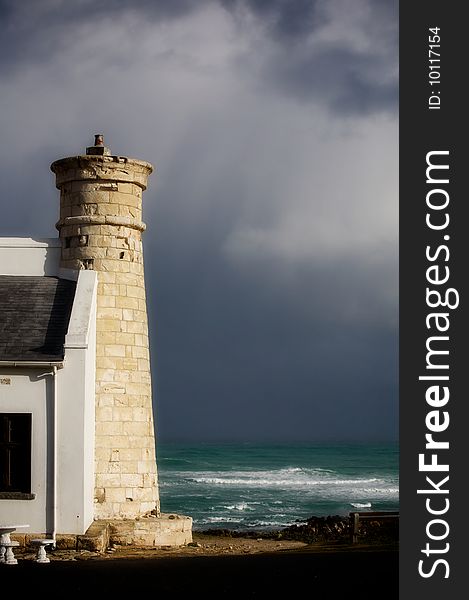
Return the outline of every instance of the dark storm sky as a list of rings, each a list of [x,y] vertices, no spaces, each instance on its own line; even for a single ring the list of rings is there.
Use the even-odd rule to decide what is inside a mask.
[[[397,277],[397,2],[384,0],[87,0],[0,0],[0,160],[1,236],[55,237],[59,197],[49,165],[54,159],[80,153],[100,131],[113,153],[146,159],[157,167],[144,196],[145,258],[159,440],[395,440],[398,420],[397,325],[398,282]]]

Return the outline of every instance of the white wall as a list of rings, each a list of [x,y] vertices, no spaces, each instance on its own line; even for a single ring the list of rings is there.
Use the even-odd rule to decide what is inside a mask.
[[[95,271],[87,270],[79,272],[77,288],[68,331],[65,342],[65,368],[58,373],[59,394],[58,428],[58,497],[59,501],[57,533],[84,533],[93,520],[94,506],[94,441],[95,421],[96,303],[97,275]]]
[[[26,238],[0,238],[0,275],[45,276],[58,276],[60,268],[59,266],[61,250],[61,241],[57,238],[40,239]]]

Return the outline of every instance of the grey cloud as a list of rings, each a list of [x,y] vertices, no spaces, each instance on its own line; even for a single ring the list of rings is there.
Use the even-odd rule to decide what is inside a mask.
[[[376,63],[376,58],[370,55],[355,55],[343,49],[328,49],[309,54],[298,51],[295,61],[287,54],[278,55],[266,68],[267,76],[288,95],[294,93],[299,100],[306,102],[315,97],[339,115],[354,114],[367,114],[382,110],[395,110],[398,102],[398,91],[395,79],[388,81],[380,81],[375,79],[373,72],[379,69],[380,65]]]
[[[366,114],[377,111],[395,111],[397,106],[397,3],[392,0],[358,0],[354,6],[356,18],[350,8],[350,3],[339,0],[322,1],[318,0],[219,0],[236,21],[241,31],[246,29],[246,13],[255,18],[264,37],[248,44],[249,48],[237,58],[240,68],[261,84],[281,90],[285,94],[302,102],[316,102],[339,114]],[[69,44],[77,37],[81,43],[87,44],[79,28],[93,21],[105,23],[125,20],[129,29],[135,36],[139,36],[138,25],[133,19],[143,18],[160,24],[166,20],[177,20],[212,3],[207,0],[196,2],[189,0],[161,0],[153,2],[149,0],[109,0],[102,2],[83,0],[72,2],[40,0],[19,3],[11,1],[2,1],[0,8],[2,16],[0,66],[4,73],[16,72],[21,65],[38,64],[61,52],[66,52]],[[110,44],[116,46],[117,62],[124,60],[118,49],[120,41],[117,37]],[[338,22],[339,31],[334,31],[334,21]]]
[[[350,18],[356,10],[363,10],[366,14],[366,21],[373,25],[374,32],[385,33],[387,38],[396,36],[397,29],[398,0],[359,0],[353,4],[347,0],[219,0],[223,5],[242,21],[243,17],[243,11],[248,11],[262,22],[265,29],[271,36],[287,43],[294,43],[304,40],[320,27],[326,25],[330,17],[327,9],[335,5],[342,14],[345,22],[351,22]],[[396,44],[398,40],[394,39],[391,43]],[[385,43],[390,40],[380,40]]]
[[[99,2],[92,0],[21,0],[1,0],[0,5],[0,69],[7,73],[15,72],[23,64],[40,64],[58,53],[67,51],[81,27],[91,22],[106,23],[127,18],[133,34],[138,37],[138,29],[132,22],[132,17],[140,15],[147,19],[162,22],[166,20],[177,19],[197,9],[202,4],[193,0],[121,0],[103,0]],[[120,40],[116,37],[111,43],[118,49]]]
[[[386,3],[373,2],[374,30],[363,36],[364,16],[346,33],[342,15],[323,11],[341,2],[245,2],[237,6],[214,2],[49,2],[1,2],[0,7],[11,11],[1,23],[2,64],[10,70],[2,80],[0,171],[2,212],[1,235],[54,236],[59,202],[49,164],[59,157],[82,151],[101,130],[113,152],[147,159],[157,167],[144,196],[145,261],[159,438],[230,439],[393,438],[397,431],[397,229],[396,216],[397,140],[395,116],[373,114],[391,106],[393,81],[395,19],[385,26]],[[370,55],[370,43],[386,29],[389,57],[380,50],[374,60]],[[323,86],[315,86],[308,72],[322,73]],[[352,422],[356,412],[366,415],[361,422]],[[301,25],[312,17],[313,31]],[[105,5],[116,8],[109,15],[104,12]],[[242,10],[248,11],[252,19],[243,19]]]
[[[263,20],[264,24],[270,34],[285,41],[303,37],[308,35],[322,19],[321,13],[317,9],[317,5],[321,3],[316,0],[297,0],[293,2],[290,0],[221,0],[222,4],[228,9],[239,15],[242,10],[248,10],[258,18]]]
[[[286,0],[223,0],[224,5],[231,10],[243,27],[245,10],[255,16],[262,31],[274,42],[272,47],[267,51],[257,45],[252,47],[251,54],[245,58],[245,66],[251,62],[256,66],[255,75],[262,78],[267,84],[303,102],[316,101],[338,114],[366,114],[378,111],[396,111],[398,98],[397,61],[397,2],[393,0],[365,0],[352,3],[342,0],[301,0],[297,2]]]

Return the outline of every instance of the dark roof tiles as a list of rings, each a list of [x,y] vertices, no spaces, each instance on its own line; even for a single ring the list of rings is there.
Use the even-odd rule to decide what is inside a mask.
[[[54,277],[28,276],[10,276],[0,275],[0,361],[40,361],[51,362],[63,360],[64,354],[64,342],[69,322],[76,286],[75,282]]]

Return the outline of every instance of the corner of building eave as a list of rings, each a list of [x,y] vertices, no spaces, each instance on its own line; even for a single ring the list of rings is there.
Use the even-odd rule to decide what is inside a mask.
[[[95,317],[97,289],[98,281],[97,276],[97,272],[92,270],[82,270],[78,272],[77,284],[68,330],[65,339],[64,347],[66,355],[67,349],[84,349],[88,348],[91,329],[95,325],[93,321]]]

